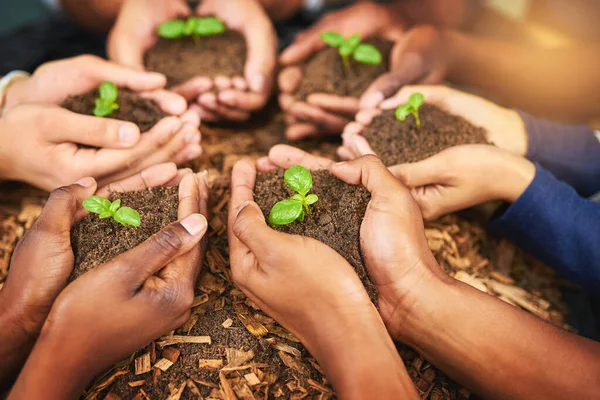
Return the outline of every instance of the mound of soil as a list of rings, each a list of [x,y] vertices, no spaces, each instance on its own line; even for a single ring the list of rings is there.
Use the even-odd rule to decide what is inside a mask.
[[[375,152],[387,166],[403,163],[421,161],[450,147],[467,144],[491,144],[487,139],[487,133],[485,129],[473,125],[460,116],[453,115],[433,105],[425,104],[419,109],[419,115],[421,122],[421,128],[417,129],[414,117],[410,114],[405,121],[398,121],[395,116],[395,110],[386,110],[379,116],[374,118],[371,124],[364,129],[363,135]]]
[[[119,88],[117,102],[119,109],[114,112],[108,118],[121,120],[131,122],[137,125],[142,133],[147,132],[163,118],[167,116],[154,100],[144,98],[129,89]],[[95,107],[95,101],[98,97],[98,89],[82,95],[69,97],[61,106],[67,109],[80,114],[94,116],[93,112]]]
[[[344,67],[342,60],[336,48],[328,47],[316,53],[304,66],[303,78],[295,94],[298,99],[305,100],[311,93],[325,93],[341,96],[360,97],[372,82],[389,69],[389,54],[394,42],[381,39],[368,39],[363,42],[378,48],[382,55],[382,63],[378,65],[368,65],[359,63],[351,57],[349,69]]]
[[[164,74],[167,78],[169,87],[180,84],[198,76],[205,76],[211,78],[218,76],[234,77],[233,76],[244,76],[244,67],[246,56],[246,43],[244,37],[238,32],[229,30],[221,35],[201,38],[196,44],[190,36],[173,40],[160,38],[154,46],[145,53],[145,63],[146,69]]]
[[[169,224],[177,220],[178,200],[178,186],[153,188],[141,191],[120,193],[114,192],[108,197],[112,201],[121,198],[121,206],[133,208],[139,212],[141,220],[141,227],[125,227],[111,218],[100,219],[98,215],[91,213],[73,227],[71,234],[71,240],[75,257],[75,267],[70,278],[71,281],[75,279],[91,269],[109,261],[117,256],[138,245]]]
[[[313,187],[310,192],[316,194],[319,198],[318,202],[311,206],[311,214],[305,216],[303,223],[297,222],[273,228],[285,233],[302,235],[314,238],[326,244],[342,255],[354,268],[364,285],[372,301],[377,305],[377,291],[369,276],[361,255],[359,239],[360,227],[371,195],[364,187],[347,184],[326,171],[313,171]],[[284,169],[258,175],[255,187],[255,200],[260,207],[267,219],[272,207],[276,202],[290,197],[294,193],[285,183],[283,178]]]

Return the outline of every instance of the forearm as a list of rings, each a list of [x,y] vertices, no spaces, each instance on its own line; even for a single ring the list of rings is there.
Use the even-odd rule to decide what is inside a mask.
[[[451,82],[475,86],[486,91],[508,106],[519,108],[535,114],[573,121],[586,121],[598,115],[597,105],[600,101],[600,77],[597,73],[597,66],[600,62],[600,53],[591,47],[580,47],[553,49],[513,45],[505,42],[477,37],[455,31],[444,31],[443,35],[449,58],[448,77]]]
[[[2,297],[0,291],[0,390],[8,388],[17,376],[23,366],[35,343],[35,339],[33,338],[23,329],[19,325],[18,316],[11,314],[11,305],[6,303]]]
[[[364,318],[350,328],[343,337],[324,340],[324,335],[319,336],[320,343],[307,343],[307,347],[320,364],[340,399],[414,399],[418,398],[415,388],[381,319],[373,307],[374,315],[365,322]]]
[[[79,24],[92,31],[105,33],[110,29],[116,19],[121,7],[125,0],[91,0],[87,1],[75,0],[61,0],[61,5],[65,13],[78,22]],[[151,7],[150,2],[148,7]]]
[[[438,281],[427,288],[427,293],[419,293],[420,300],[413,303],[414,307],[404,320],[404,329],[399,339],[423,354],[427,360],[457,381],[483,398],[494,399],[530,399],[534,398],[559,399],[594,398],[600,389],[600,344],[554,327],[502,301],[460,282],[449,283]]]

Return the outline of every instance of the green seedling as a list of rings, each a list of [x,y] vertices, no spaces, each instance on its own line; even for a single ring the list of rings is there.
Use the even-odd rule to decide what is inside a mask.
[[[112,217],[117,222],[125,226],[130,226],[139,227],[141,223],[140,214],[135,210],[128,207],[120,207],[121,201],[119,198],[111,203],[108,199],[96,196],[91,196],[84,200],[82,204],[85,209],[93,213],[98,214],[100,219]]]
[[[347,39],[335,32],[325,32],[321,34],[321,39],[330,46],[338,49],[338,51],[342,59],[343,65],[347,70],[350,66],[350,55],[359,63],[371,65],[379,65],[382,61],[382,56],[378,49],[372,45],[361,43],[360,37],[357,33]]]
[[[312,174],[305,168],[301,166],[295,165],[286,170],[284,174],[284,181],[290,188],[296,192],[291,198],[277,202],[272,208],[269,215],[269,220],[272,225],[287,225],[297,220],[301,222],[304,221],[305,214],[310,214],[310,210],[309,206],[317,202],[319,198],[314,194],[308,194],[313,184]]]
[[[95,106],[93,114],[98,117],[106,117],[110,116],[114,112],[120,108],[116,102],[118,95],[118,89],[113,83],[109,81],[105,81],[100,85],[99,90],[99,97],[95,101]]]
[[[405,121],[407,116],[411,114],[414,116],[416,122],[417,128],[420,129],[421,125],[418,111],[420,107],[424,104],[424,98],[423,94],[419,93],[413,93],[406,104],[402,105],[396,109],[395,114],[397,119],[401,121]]]
[[[186,20],[172,20],[164,22],[159,26],[157,32],[160,37],[167,39],[178,39],[185,36],[191,36],[196,44],[198,43],[200,37],[212,36],[224,33],[226,29],[225,25],[217,17],[205,17],[201,18],[195,17],[191,17]]]

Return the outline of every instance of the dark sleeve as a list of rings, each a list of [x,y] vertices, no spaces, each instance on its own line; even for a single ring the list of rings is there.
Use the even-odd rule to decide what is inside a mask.
[[[589,197],[600,191],[600,141],[593,130],[585,126],[566,125],[535,118],[526,113],[518,111],[525,123],[528,136],[528,151],[527,158],[547,169],[559,179],[573,186],[582,196]]]
[[[536,174],[533,181],[523,194],[498,217],[489,222],[489,228],[513,241],[519,246],[562,274],[567,278],[581,285],[593,293],[600,292],[600,204],[579,196],[572,187],[558,180],[551,174],[536,164]]]

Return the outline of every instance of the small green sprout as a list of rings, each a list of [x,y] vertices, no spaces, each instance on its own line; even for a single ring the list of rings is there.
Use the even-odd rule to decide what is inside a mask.
[[[226,29],[225,25],[217,17],[205,17],[201,18],[195,17],[191,17],[184,21],[180,20],[172,20],[164,22],[159,26],[157,32],[160,37],[167,39],[178,39],[185,36],[191,36],[196,43],[198,43],[200,37],[212,36],[224,33]]]
[[[100,85],[99,90],[99,97],[95,101],[95,108],[93,114],[98,117],[106,117],[111,115],[115,111],[120,108],[116,102],[118,95],[118,89],[113,83],[109,81],[105,81]]]
[[[125,226],[130,226],[139,227],[141,223],[140,214],[135,210],[128,207],[120,207],[121,201],[119,198],[111,203],[108,199],[96,196],[91,196],[84,200],[82,204],[85,209],[93,213],[98,214],[100,219],[112,217],[117,222]]]
[[[321,34],[321,39],[326,43],[332,47],[337,48],[343,62],[344,66],[347,70],[350,66],[350,56],[352,56],[357,62],[369,65],[379,65],[382,61],[382,56],[378,49],[372,45],[361,43],[360,37],[357,33],[347,39],[335,32],[325,32]]]
[[[413,93],[410,97],[407,103],[397,108],[395,114],[397,119],[401,121],[405,121],[406,117],[411,113],[414,117],[416,122],[417,128],[420,129],[421,125],[419,116],[418,111],[420,107],[424,104],[424,98],[423,94],[419,93]]]
[[[314,194],[308,194],[313,184],[312,175],[307,169],[301,166],[295,165],[286,170],[284,174],[284,180],[287,185],[296,192],[291,198],[277,202],[270,211],[269,220],[272,225],[284,225],[289,224],[297,220],[304,221],[305,214],[310,214],[309,206],[317,202],[319,198]]]

